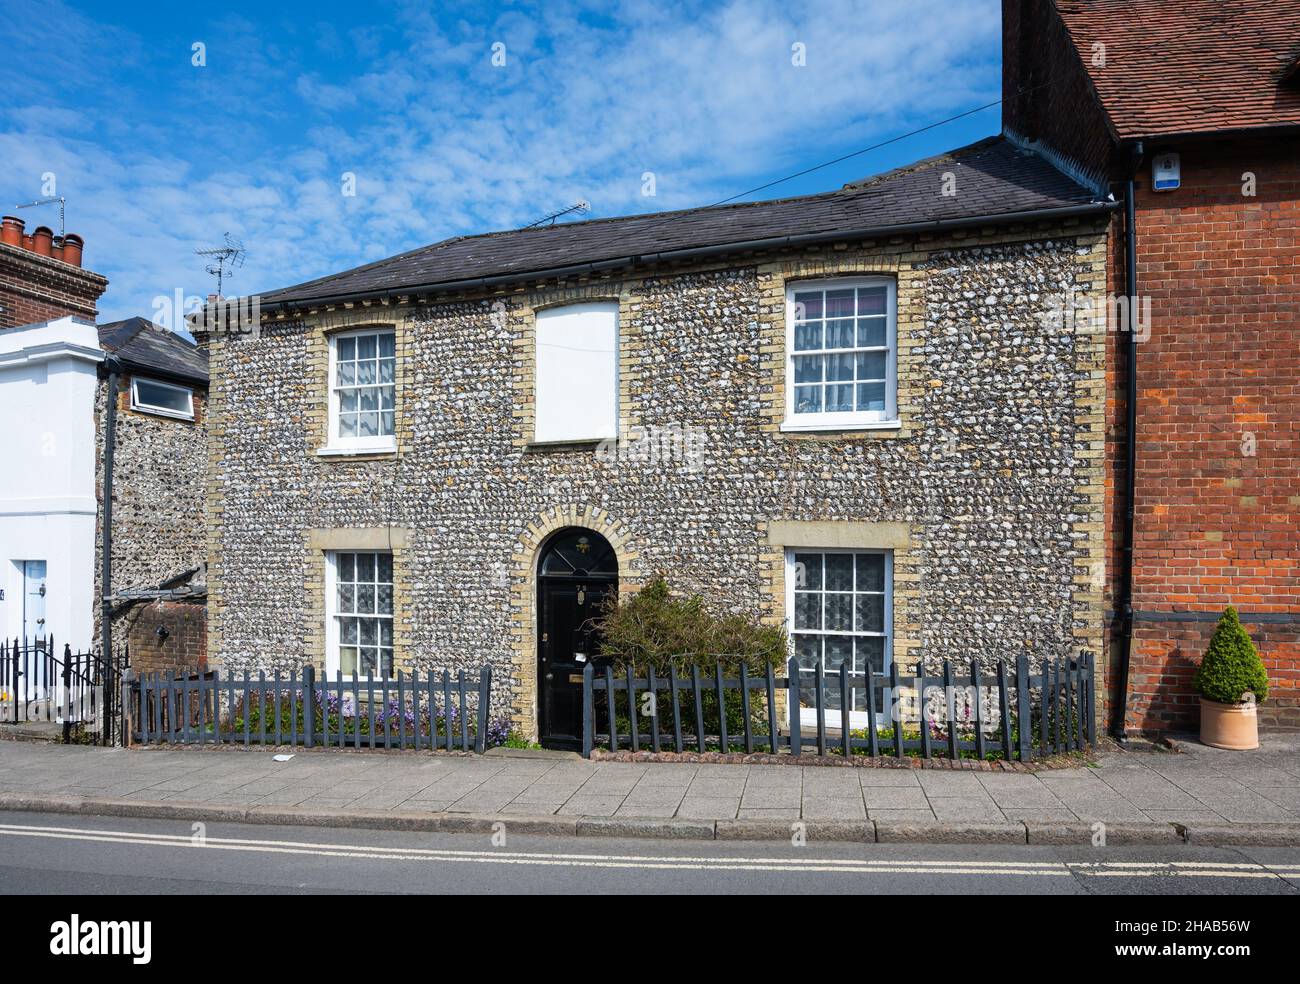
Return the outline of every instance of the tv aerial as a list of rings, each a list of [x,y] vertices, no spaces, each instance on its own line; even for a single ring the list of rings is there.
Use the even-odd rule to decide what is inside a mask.
[[[227,231],[224,235],[224,245],[194,251],[197,255],[208,257],[215,261],[205,267],[206,272],[217,277],[217,294],[222,297],[224,279],[229,276],[233,276],[233,271],[243,265],[247,252],[242,242],[234,239]]]
[[[66,236],[65,216],[66,198],[62,196],[41,198],[24,204],[16,205],[15,208],[28,208],[35,207],[57,203],[59,205],[60,223],[60,229],[59,234],[61,238]]]
[[[554,225],[557,219],[570,214],[584,214],[591,210],[588,201],[580,200],[568,207],[551,213],[523,227],[524,228],[531,228],[543,225]]]

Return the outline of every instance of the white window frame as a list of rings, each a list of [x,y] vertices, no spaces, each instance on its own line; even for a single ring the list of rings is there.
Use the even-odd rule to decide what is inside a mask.
[[[392,383],[394,400],[394,429],[397,421],[397,384],[396,330],[392,325],[372,325],[366,327],[330,334],[329,347],[327,386],[328,393],[327,438],[323,453],[369,453],[396,451],[396,434],[346,438],[339,436],[340,403],[337,382],[337,343],[343,339],[369,336],[392,335],[394,340],[394,378]]]
[[[785,419],[781,431],[818,431],[896,429],[900,426],[897,403],[897,283],[895,278],[887,276],[865,276],[787,282],[786,295]],[[795,294],[799,291],[881,287],[886,287],[886,350],[885,409],[881,411],[867,411],[795,413],[795,355],[815,355],[820,351],[829,354],[845,354],[872,350],[863,348],[795,351]]]
[[[166,382],[146,376],[131,376],[131,398],[130,405],[132,410],[144,413],[177,419],[194,420],[193,392],[191,388],[178,384]],[[188,411],[179,411],[146,403],[139,398],[138,386],[140,382],[185,394]]]
[[[618,302],[609,300],[591,300],[539,309],[534,316],[534,377],[533,394],[534,406],[532,443],[541,445],[597,442],[617,439],[620,396],[620,356],[621,310]],[[549,392],[553,387],[543,385],[543,376],[546,369],[543,358],[540,321],[553,317],[579,314],[585,311],[597,312],[613,317],[613,347],[610,355],[612,366],[612,378],[608,381],[611,389],[607,391],[612,415],[607,419],[594,413],[590,412],[585,415],[580,429],[544,419],[543,400],[557,398]],[[559,427],[559,432],[547,429]]]
[[[882,555],[884,559],[884,632],[873,632],[816,630],[797,630],[802,634],[883,638],[883,670],[887,679],[893,656],[892,650],[894,639],[893,614],[893,593],[894,559],[892,550],[869,548],[830,548],[802,546],[787,548],[785,553],[786,615],[785,624],[790,643],[790,658],[797,652],[794,644],[795,628],[796,554],[841,555]],[[877,730],[893,726],[889,710],[892,705],[891,688],[881,685],[884,714],[877,713]],[[868,711],[850,710],[850,726],[855,729],[869,727]],[[799,723],[804,727],[815,726],[817,722],[816,708],[799,709]],[[840,711],[826,711],[826,726],[839,729],[840,725]],[[791,728],[796,726],[794,719],[795,707],[789,706]],[[823,677],[829,681],[834,675],[828,671]],[[804,681],[800,678],[801,690]]]
[[[394,612],[386,616],[377,614],[375,618],[388,618],[393,626],[393,644],[392,676],[387,678],[391,681],[395,679],[396,661],[395,631],[396,627],[396,556],[389,551],[364,549],[342,549],[326,552],[326,598],[326,638],[325,669],[328,677],[334,678],[341,668],[338,599],[338,557],[342,554],[356,554],[389,555],[393,560]],[[372,679],[371,675],[358,673],[358,681],[363,682]],[[385,678],[381,675],[376,675],[372,678],[378,683]],[[350,675],[344,679],[351,679]]]

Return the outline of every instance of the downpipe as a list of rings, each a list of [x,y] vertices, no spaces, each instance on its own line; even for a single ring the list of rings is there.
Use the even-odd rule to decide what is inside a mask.
[[[1133,639],[1133,579],[1135,548],[1135,507],[1137,448],[1138,348],[1137,330],[1138,295],[1135,178],[1144,156],[1143,143],[1139,141],[1132,146],[1125,191],[1125,277],[1127,294],[1126,389],[1125,505],[1120,584],[1120,641],[1119,664],[1112,732],[1114,739],[1122,746],[1127,744],[1127,704],[1129,696],[1130,670]]]

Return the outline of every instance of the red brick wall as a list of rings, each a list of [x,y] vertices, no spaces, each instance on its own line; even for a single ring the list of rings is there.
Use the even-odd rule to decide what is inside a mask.
[[[161,673],[188,672],[207,669],[206,605],[201,601],[160,601],[138,604],[130,613],[127,635],[131,664],[136,673]],[[166,639],[160,639],[157,632],[160,627],[167,631]]]
[[[70,315],[94,322],[97,315],[96,303],[107,287],[107,280],[99,274],[16,247],[0,244],[0,328],[43,322]]]
[[[1149,164],[1142,169],[1138,194],[1138,291],[1152,300],[1151,338],[1139,344],[1137,504],[1134,605],[1137,612],[1127,724],[1145,730],[1194,727],[1198,711],[1189,680],[1214,627],[1213,622],[1159,621],[1176,612],[1211,616],[1230,604],[1237,606],[1269,669],[1273,704],[1262,708],[1265,724],[1300,726],[1300,281],[1300,140],[1273,139],[1170,144],[1182,156],[1182,188],[1172,193],[1151,192]],[[1121,365],[1112,359],[1112,477],[1122,491],[1123,416]],[[1256,174],[1257,196],[1242,195],[1242,174]],[[1114,535],[1122,530],[1117,512],[1111,516]],[[1113,289],[1124,290],[1118,270]]]
[[[1041,141],[1090,172],[1105,175],[1110,168],[1112,159],[1112,135],[1088,74],[1080,59],[1092,58],[1091,49],[1079,52],[1050,0],[1002,0],[1002,126],[1031,141]]]

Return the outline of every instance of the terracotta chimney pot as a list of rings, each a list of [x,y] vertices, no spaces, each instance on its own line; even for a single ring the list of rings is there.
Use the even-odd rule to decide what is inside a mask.
[[[82,256],[84,243],[83,238],[76,234],[68,234],[64,237],[63,246],[63,261],[79,268],[82,264]]]
[[[6,245],[22,248],[25,222],[16,216],[7,215],[2,218],[2,226],[0,226],[0,242]]]
[[[53,234],[50,228],[43,226],[39,226],[33,231],[32,238],[33,245],[31,250],[39,255],[49,257],[52,253],[52,244]]]

